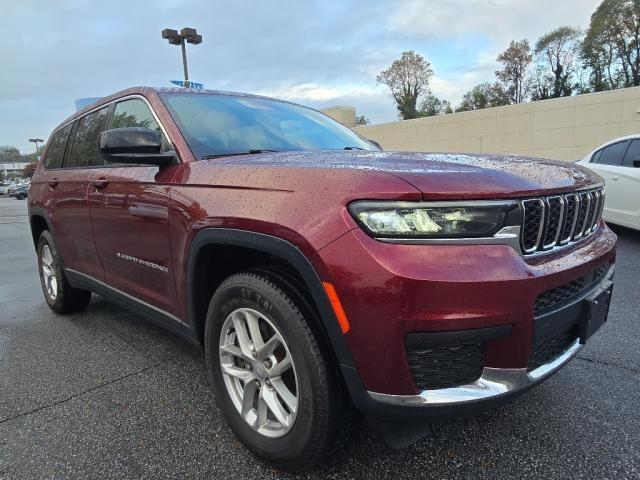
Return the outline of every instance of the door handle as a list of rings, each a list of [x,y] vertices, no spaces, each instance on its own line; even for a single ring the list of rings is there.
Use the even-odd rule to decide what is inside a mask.
[[[611,177],[611,180],[614,181],[618,181],[619,179],[619,177],[618,176],[615,176]]]
[[[48,182],[49,187],[52,189],[56,188],[59,183],[58,179],[56,178],[55,178]]]
[[[101,178],[97,180],[93,182],[92,181],[92,186],[98,190],[99,190],[103,189],[107,187],[109,183],[110,182],[103,178]]]

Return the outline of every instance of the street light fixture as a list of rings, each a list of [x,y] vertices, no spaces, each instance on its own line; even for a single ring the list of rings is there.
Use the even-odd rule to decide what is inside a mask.
[[[162,38],[167,39],[170,44],[175,45],[180,45],[182,50],[182,54],[184,74],[185,79],[184,84],[185,88],[189,88],[190,84],[188,76],[188,72],[186,54],[186,43],[194,44],[194,45],[202,43],[202,36],[197,33],[196,29],[184,27],[178,34],[178,31],[173,29],[164,29],[162,32]]]
[[[35,158],[37,162],[38,160],[38,143],[40,142],[44,142],[44,140],[40,138],[31,138],[27,140],[30,142],[35,143],[36,152],[35,153]]]

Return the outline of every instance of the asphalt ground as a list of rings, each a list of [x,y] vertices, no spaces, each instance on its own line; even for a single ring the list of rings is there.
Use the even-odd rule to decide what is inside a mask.
[[[519,478],[591,478],[640,479],[640,232],[618,228],[619,248],[614,294],[609,321],[571,363],[550,379],[502,408],[437,426],[434,435],[402,451],[389,450],[366,425],[357,426],[329,462],[310,472],[296,476],[279,472],[250,455],[235,438],[217,410],[207,379],[201,350],[150,323],[111,304],[95,294],[87,311],[67,317],[56,316],[45,304],[38,279],[35,255],[26,217],[26,202],[0,197],[0,478],[100,478],[215,478],[236,479],[307,478]]]

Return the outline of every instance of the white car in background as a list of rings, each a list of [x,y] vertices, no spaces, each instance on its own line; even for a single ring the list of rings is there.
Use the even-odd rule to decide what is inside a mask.
[[[594,171],[603,177],[606,182],[606,193],[603,217],[607,222],[631,228],[640,230],[640,134],[610,140],[598,148],[577,163]]]

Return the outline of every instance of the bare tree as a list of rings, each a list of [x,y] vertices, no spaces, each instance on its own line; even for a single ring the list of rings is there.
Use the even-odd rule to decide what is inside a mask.
[[[35,172],[37,165],[37,163],[33,162],[32,163],[28,163],[22,170],[22,176],[26,178],[32,178]]]
[[[551,98],[557,98],[563,96],[570,96],[573,90],[573,77],[576,72],[577,61],[579,56],[579,49],[581,42],[581,33],[578,29],[568,26],[561,26],[541,36],[538,40],[535,46],[535,52],[536,58],[540,65],[544,65],[550,70],[553,75],[553,86],[550,93]]]
[[[404,119],[410,119],[420,116],[417,106],[418,99],[421,94],[427,92],[430,79],[433,75],[430,63],[421,56],[413,51],[404,51],[399,59],[394,61],[390,67],[380,73],[377,77],[377,82],[388,86],[396,103],[400,116]]]
[[[495,72],[496,76],[503,85],[510,96],[511,103],[520,103],[525,100],[528,92],[527,75],[527,70],[532,60],[532,56],[529,43],[526,38],[518,42],[512,40],[509,47],[497,57],[497,61],[503,64],[503,68]]]

